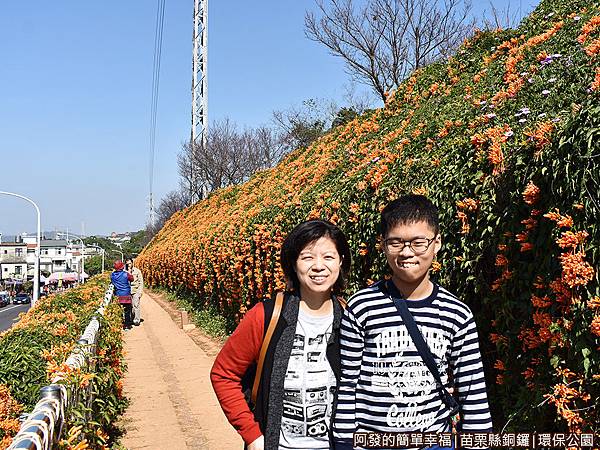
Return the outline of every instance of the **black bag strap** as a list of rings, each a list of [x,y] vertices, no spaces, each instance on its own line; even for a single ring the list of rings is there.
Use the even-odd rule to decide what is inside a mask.
[[[457,414],[460,408],[455,398],[450,394],[442,383],[440,374],[433,356],[420,331],[419,330],[415,321],[407,306],[407,301],[403,298],[399,298],[390,294],[390,290],[387,285],[388,281],[382,283],[381,287],[385,294],[392,300],[400,314],[405,325],[410,335],[421,358],[432,374],[436,382],[436,387],[444,404],[450,409],[450,416]]]

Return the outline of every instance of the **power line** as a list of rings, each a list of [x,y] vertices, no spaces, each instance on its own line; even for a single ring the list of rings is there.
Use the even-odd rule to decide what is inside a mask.
[[[150,133],[149,139],[150,143],[149,187],[149,223],[152,227],[154,220],[153,181],[154,169],[154,162],[156,143],[156,135],[157,113],[160,76],[160,71],[162,51],[163,28],[164,22],[165,0],[158,0],[157,7],[155,30],[153,69],[151,104]]]

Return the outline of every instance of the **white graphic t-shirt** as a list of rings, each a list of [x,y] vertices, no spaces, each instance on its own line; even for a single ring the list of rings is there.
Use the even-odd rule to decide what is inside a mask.
[[[327,342],[331,336],[333,320],[333,313],[326,316],[313,316],[300,309],[297,324],[295,337],[284,383],[283,415],[281,425],[279,449],[329,449],[329,432],[331,412],[336,386],[335,376],[326,357]]]

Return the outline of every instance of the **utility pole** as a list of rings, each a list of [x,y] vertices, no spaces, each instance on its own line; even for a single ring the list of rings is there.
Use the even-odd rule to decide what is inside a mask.
[[[206,146],[208,126],[208,94],[207,79],[208,71],[207,67],[208,57],[208,0],[194,0],[193,35],[192,74],[192,99],[191,132],[190,146],[201,145]],[[190,191],[190,197],[193,202],[193,195],[197,187],[193,185],[194,181],[194,177],[192,173]]]

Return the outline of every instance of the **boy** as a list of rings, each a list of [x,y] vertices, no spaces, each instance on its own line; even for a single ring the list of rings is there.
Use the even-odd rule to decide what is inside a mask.
[[[393,299],[406,299],[406,304],[435,361],[444,386],[449,387],[448,372],[452,373],[454,394],[460,410],[459,432],[491,432],[492,427],[475,323],[470,309],[449,292],[429,280],[429,270],[435,257],[441,246],[437,208],[425,197],[420,195],[407,195],[389,203],[381,213],[382,246],[392,273],[392,280],[384,280],[358,292],[349,299],[341,325],[341,356],[342,371],[334,429],[335,449],[352,449],[353,432],[421,432],[434,433],[451,431],[450,409],[443,400],[441,391],[437,389],[434,377],[418,351]]]

